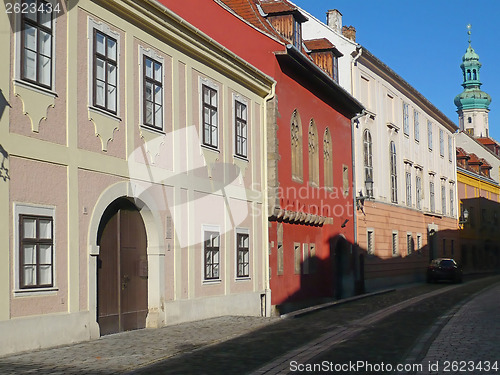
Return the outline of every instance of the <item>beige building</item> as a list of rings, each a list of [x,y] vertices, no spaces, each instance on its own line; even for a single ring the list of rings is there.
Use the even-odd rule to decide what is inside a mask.
[[[1,252],[0,293],[0,354],[96,338],[103,334],[144,327],[158,327],[173,323],[228,314],[239,315],[261,315],[269,312],[266,254],[267,233],[265,196],[267,176],[264,168],[266,100],[273,95],[274,81],[195,29],[155,1],[50,1],[42,13],[40,0],[34,13],[6,12],[5,3],[0,4],[0,43],[7,48],[0,58],[0,103],[6,103],[0,110],[0,244]]]

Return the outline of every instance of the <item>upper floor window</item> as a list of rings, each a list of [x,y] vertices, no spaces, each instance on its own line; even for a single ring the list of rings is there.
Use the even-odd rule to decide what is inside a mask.
[[[53,29],[52,20],[52,4],[41,0],[31,0],[22,2],[27,5],[27,12],[21,14],[22,29],[21,38],[21,78],[32,83],[51,89],[52,85],[52,57],[53,53],[52,48]],[[30,11],[34,6],[37,11]]]
[[[327,127],[325,130],[323,142],[324,164],[324,186],[327,188],[333,188],[333,167],[332,142],[331,135]]]
[[[334,55],[332,58],[332,62],[333,66],[332,67],[333,78],[337,83],[339,82],[339,78],[338,61],[338,57]]]
[[[291,120],[291,152],[292,174],[292,178],[301,182],[303,181],[303,170],[302,147],[302,128],[299,114],[296,109],[293,113]]]
[[[391,200],[393,203],[397,203],[397,166],[396,153],[396,149],[394,141],[390,141],[390,174],[391,182],[390,180],[391,196]]]
[[[293,23],[293,45],[300,50],[302,41],[301,32],[301,24],[298,20],[294,18]]]
[[[367,179],[373,181],[373,174],[372,139],[370,131],[366,129],[363,135],[363,141],[364,149],[363,147],[364,159],[364,170],[365,186]],[[373,190],[371,190],[366,192],[367,196],[372,197],[373,195]]]
[[[408,171],[406,173],[406,202],[407,206],[411,207],[412,203],[411,181],[411,173],[412,172]]]
[[[454,209],[454,203],[455,205],[454,198],[454,193],[455,189],[454,188],[454,184],[452,183],[450,183],[450,187],[449,191],[450,197],[450,216],[453,217],[454,217],[455,212]]]
[[[434,183],[432,180],[432,176],[429,184],[429,188],[430,206],[430,212],[435,212],[435,196],[434,187]]]
[[[444,134],[442,129],[440,129],[439,132],[440,151],[440,156],[444,157],[444,148],[445,150],[444,143]]]
[[[202,85],[202,107],[203,129],[203,144],[214,148],[218,148],[218,118],[217,95],[217,90],[214,89],[206,85]]]
[[[19,285],[21,289],[26,288],[49,287],[53,287],[53,248],[54,244],[53,235],[53,218],[46,216],[24,215],[19,215],[19,260],[20,272]]]
[[[317,129],[313,119],[311,120],[308,133],[308,141],[309,163],[309,182],[317,186],[319,185],[319,163],[318,140]]]
[[[235,151],[236,155],[246,158],[248,157],[248,149],[247,151],[248,139],[247,109],[247,105],[235,99]]]
[[[452,137],[448,135],[448,151],[449,161],[452,161],[453,159],[453,144]]]
[[[415,109],[414,111],[414,135],[415,141],[419,142],[419,114]]]
[[[442,209],[442,214],[445,215],[446,215],[446,190],[445,181],[442,181],[441,190]]]
[[[159,62],[147,56],[144,56],[143,73],[144,80],[143,103],[143,124],[163,131],[163,83],[162,64]]]
[[[428,146],[429,150],[432,150],[433,148],[433,141],[432,137],[433,137],[432,127],[432,123],[429,121],[427,122],[428,138]]]
[[[416,207],[417,209],[421,209],[421,201],[423,193],[422,190],[422,183],[421,170],[417,169],[416,172]]]
[[[93,106],[100,108],[115,114],[117,113],[117,107],[118,51],[118,47],[117,40],[100,31],[94,29],[93,64],[94,71],[93,78]]]
[[[407,103],[403,103],[403,130],[405,135],[409,135],[409,104]]]

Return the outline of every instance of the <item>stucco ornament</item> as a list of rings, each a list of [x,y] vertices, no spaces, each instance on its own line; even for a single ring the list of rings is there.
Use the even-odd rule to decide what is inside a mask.
[[[20,85],[14,85],[14,90],[15,96],[21,100],[23,107],[23,114],[27,116],[30,119],[32,132],[38,133],[41,121],[46,119],[49,108],[54,108],[55,104],[55,99],[54,95],[33,90]]]

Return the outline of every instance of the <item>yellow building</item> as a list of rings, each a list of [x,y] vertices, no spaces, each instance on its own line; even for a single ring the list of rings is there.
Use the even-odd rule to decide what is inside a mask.
[[[468,153],[461,148],[457,148],[457,184],[461,216],[460,221],[460,252],[456,254],[449,254],[462,261],[465,273],[483,272],[500,269],[500,227],[499,223],[500,209],[500,185],[490,177],[491,165],[483,158],[479,158],[475,153]]]

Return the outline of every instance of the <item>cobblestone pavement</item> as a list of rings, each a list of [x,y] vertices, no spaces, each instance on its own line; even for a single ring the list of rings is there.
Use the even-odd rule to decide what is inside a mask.
[[[453,285],[441,284],[420,284],[379,295],[357,300],[291,319],[248,317],[225,317],[153,329],[141,330],[105,336],[97,340],[45,350],[0,357],[0,374],[93,374],[97,375],[118,374],[240,374],[253,372],[276,359],[313,342],[324,335],[343,329],[349,334],[363,326],[364,331],[357,336],[341,342],[322,354],[326,359],[347,360],[351,357],[372,360],[383,358],[403,358],[422,331],[432,325],[438,317],[468,296],[500,279],[496,276],[463,284],[457,288]],[[406,306],[400,305],[404,309],[384,318],[382,311],[408,300],[428,293],[432,293],[417,303]],[[447,302],[444,312],[436,307],[436,298]],[[393,325],[406,327],[409,334],[392,329]],[[394,343],[403,348],[394,355]],[[381,319],[368,320],[370,314]]]
[[[442,329],[430,346],[425,357],[421,362],[424,371],[418,372],[418,374],[491,374],[495,373],[500,374],[500,283],[477,295],[466,303],[456,312]]]

